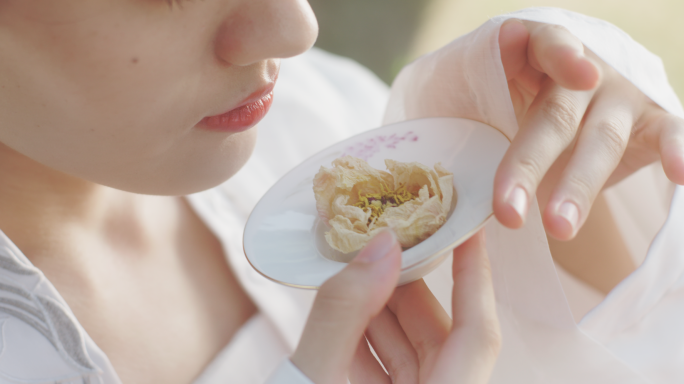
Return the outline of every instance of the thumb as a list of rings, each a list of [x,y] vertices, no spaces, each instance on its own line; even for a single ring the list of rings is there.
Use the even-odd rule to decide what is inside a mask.
[[[370,320],[381,311],[394,290],[398,281],[401,265],[401,248],[393,231],[385,230],[376,235],[344,269],[324,283],[319,290],[299,344],[291,360],[307,377],[317,384],[346,382],[347,373],[360,339]]]

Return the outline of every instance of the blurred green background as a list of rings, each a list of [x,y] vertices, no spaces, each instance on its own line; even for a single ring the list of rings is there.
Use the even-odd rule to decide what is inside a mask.
[[[320,31],[316,45],[328,51],[352,58],[371,69],[386,82],[390,82],[402,67],[406,64],[414,43],[423,23],[426,10],[430,0],[309,0],[318,20]]]
[[[380,78],[389,83],[404,65],[422,54],[438,48],[455,38],[476,28],[491,16],[533,6],[550,6],[564,8],[609,21],[629,33],[634,39],[662,58],[673,86],[678,95],[684,95],[684,43],[680,36],[684,36],[684,25],[679,18],[684,10],[683,0],[492,0],[309,0],[319,20],[320,32],[317,46],[329,51],[353,58],[374,71]]]

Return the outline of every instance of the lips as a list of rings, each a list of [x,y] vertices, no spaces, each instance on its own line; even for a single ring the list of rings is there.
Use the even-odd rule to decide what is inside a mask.
[[[240,106],[220,115],[210,116],[203,118],[198,125],[198,127],[214,131],[229,132],[239,132],[244,131],[252,127],[262,120],[270,108],[273,100],[273,84],[266,88],[253,93]]]

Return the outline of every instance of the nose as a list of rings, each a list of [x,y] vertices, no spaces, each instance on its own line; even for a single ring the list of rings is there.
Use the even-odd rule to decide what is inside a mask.
[[[219,29],[215,44],[216,55],[223,61],[232,65],[245,66],[264,60],[274,58],[284,58],[297,55],[309,49],[315,42],[318,32],[318,26],[312,10],[307,0],[244,0],[226,19]]]

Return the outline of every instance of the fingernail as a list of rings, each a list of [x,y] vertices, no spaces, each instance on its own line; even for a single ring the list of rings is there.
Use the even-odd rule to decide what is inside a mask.
[[[524,219],[527,208],[527,201],[528,199],[526,191],[521,187],[516,187],[510,191],[505,201],[505,203],[509,205],[517,212],[521,219]]]
[[[558,215],[564,219],[570,224],[573,234],[574,234],[576,228],[578,223],[579,216],[579,212],[577,206],[571,202],[567,201],[562,203],[558,209]]]
[[[370,263],[381,259],[385,256],[396,246],[398,241],[396,236],[392,230],[383,230],[371,239],[367,245],[362,249],[354,260],[362,262]]]

